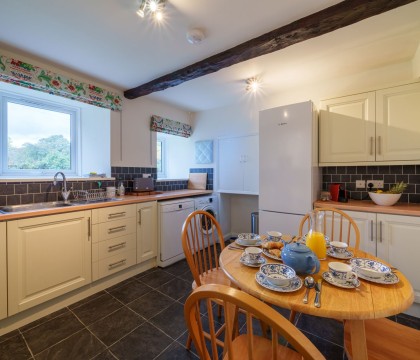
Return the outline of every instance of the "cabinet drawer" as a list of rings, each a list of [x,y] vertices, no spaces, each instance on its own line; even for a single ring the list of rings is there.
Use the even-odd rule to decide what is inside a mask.
[[[105,223],[100,224],[96,224],[92,226],[93,241],[95,243],[99,241],[103,241],[114,238],[124,236],[130,234],[135,233],[136,229],[136,218],[125,219],[112,221]]]
[[[136,252],[133,248],[132,250],[128,250],[120,254],[101,260],[97,262],[93,263],[93,281],[110,275],[136,264]]]
[[[92,248],[92,262],[98,261],[112,256],[118,255],[129,250],[136,251],[136,237],[134,233],[128,235],[111,239],[94,244]]]
[[[93,224],[106,222],[108,221],[126,219],[126,218],[135,217],[136,207],[135,205],[124,205],[120,206],[116,206],[98,209],[94,209],[92,212],[92,218]]]

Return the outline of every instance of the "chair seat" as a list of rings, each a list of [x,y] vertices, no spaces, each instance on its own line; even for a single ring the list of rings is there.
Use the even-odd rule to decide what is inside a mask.
[[[369,360],[391,360],[400,359],[409,360],[420,359],[420,331],[395,322],[385,318],[380,319],[365,320],[365,328],[368,356]],[[344,346],[349,360],[352,359],[352,354],[350,332],[350,322],[346,321],[344,328]]]
[[[200,276],[200,280],[202,284],[202,285],[207,284],[216,284],[230,286],[230,281],[225,274],[220,268],[216,269],[213,269],[210,271],[201,275]],[[197,285],[195,281],[194,281],[191,288],[196,289]]]
[[[223,360],[241,360],[248,359],[248,334],[238,336],[232,343],[233,350],[231,354],[226,354]],[[258,336],[253,336],[253,345],[254,349],[253,356],[254,359],[272,359],[272,355],[271,340]],[[288,360],[302,360],[302,355],[291,349],[286,347],[279,344],[277,348],[278,353],[277,360],[287,359]]]

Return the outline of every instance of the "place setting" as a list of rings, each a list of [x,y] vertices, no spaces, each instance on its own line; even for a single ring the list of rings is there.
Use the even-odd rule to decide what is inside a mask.
[[[302,286],[302,281],[296,274],[294,269],[284,264],[275,264],[271,263],[262,265],[261,264],[260,270],[256,273],[255,278],[258,284],[263,287],[273,291],[280,292],[291,292],[299,290]]]
[[[380,262],[371,259],[363,258],[354,258],[350,260],[350,265],[357,274],[359,278],[368,281],[380,284],[395,284],[399,282],[398,276],[392,271],[390,267]]]
[[[329,262],[328,265],[329,271],[325,271],[322,275],[322,277],[325,281],[334,286],[347,289],[352,289],[356,288],[360,286],[360,282],[358,278],[358,274],[353,270],[352,266],[341,262]]]
[[[257,247],[247,247],[241,256],[239,260],[241,264],[251,267],[259,267],[267,262],[267,260],[261,255],[262,253],[262,249]]]
[[[244,247],[251,246],[261,246],[262,242],[261,238],[258,234],[250,233],[239,233],[235,242],[236,244]]]
[[[348,248],[348,244],[344,242],[335,241],[331,241],[329,249],[328,247],[326,252],[328,256],[339,259],[350,259],[354,257],[353,252],[349,251]]]

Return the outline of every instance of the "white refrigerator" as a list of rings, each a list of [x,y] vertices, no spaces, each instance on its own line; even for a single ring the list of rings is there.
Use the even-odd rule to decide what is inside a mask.
[[[318,166],[318,127],[317,114],[311,101],[288,105],[262,111],[259,114],[259,233],[263,234],[269,231],[279,231],[285,234],[297,235],[299,224],[303,216],[313,208],[313,202],[319,197],[320,189],[320,172]]]

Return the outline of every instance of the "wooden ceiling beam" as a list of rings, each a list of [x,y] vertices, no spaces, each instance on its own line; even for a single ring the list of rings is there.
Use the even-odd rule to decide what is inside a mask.
[[[267,54],[280,50],[297,43],[302,42],[353,24],[365,19],[388,11],[415,1],[416,0],[346,0],[272,31],[205,59],[136,87],[125,91],[124,96],[130,100],[172,87],[193,79],[216,72],[224,68]]]

